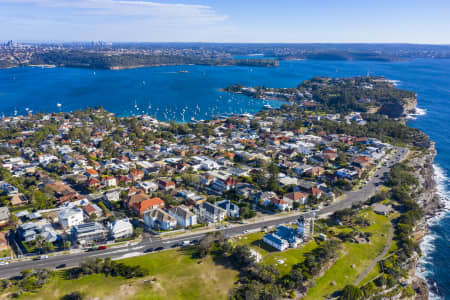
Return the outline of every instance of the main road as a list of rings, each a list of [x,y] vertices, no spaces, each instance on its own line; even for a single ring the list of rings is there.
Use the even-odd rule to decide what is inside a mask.
[[[139,244],[113,247],[102,250],[63,255],[57,255],[41,260],[27,260],[0,266],[0,278],[5,278],[17,275],[22,271],[26,269],[52,268],[77,266],[83,261],[89,258],[101,258],[110,257],[114,259],[118,259],[141,255],[153,251],[159,251],[165,249],[177,247],[183,241],[193,241],[198,240],[205,236],[206,232],[200,233],[191,233],[169,238],[144,238]],[[350,207],[354,204],[363,202],[375,194],[377,188],[383,181],[383,177],[395,163],[404,160],[408,153],[408,149],[397,147],[397,152],[385,161],[364,186],[358,190],[347,193],[342,199],[320,209],[315,211],[317,217],[325,216],[342,209]],[[295,222],[299,216],[311,213],[309,212],[299,212],[286,215],[267,217],[258,220],[258,221],[246,224],[236,225],[226,228],[210,230],[209,232],[221,231],[226,236],[230,237],[245,234],[246,232],[258,230],[264,227],[275,226],[281,224]]]

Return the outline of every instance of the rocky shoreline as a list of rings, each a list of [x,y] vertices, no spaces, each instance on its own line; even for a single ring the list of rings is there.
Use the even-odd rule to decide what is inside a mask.
[[[437,153],[435,149],[435,145],[432,141],[428,149],[414,155],[408,160],[408,165],[415,169],[414,176],[418,179],[419,183],[415,190],[412,192],[415,200],[424,211],[425,215],[416,226],[412,236],[413,240],[418,243],[422,242],[424,237],[428,234],[428,220],[434,216],[435,216],[436,212],[443,208],[443,205],[436,192],[436,187],[435,174],[433,165],[434,159]],[[420,256],[418,253],[410,259],[405,267],[408,272],[411,284],[416,293],[415,299],[422,300],[429,299],[429,289],[426,280],[419,275],[417,269],[419,264]]]

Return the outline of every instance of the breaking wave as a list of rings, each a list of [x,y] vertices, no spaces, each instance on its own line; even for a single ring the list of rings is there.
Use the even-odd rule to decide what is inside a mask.
[[[426,235],[420,245],[421,250],[423,255],[419,262],[417,270],[417,274],[424,279],[425,279],[428,285],[430,294],[430,299],[442,299],[439,295],[439,291],[436,283],[433,279],[434,271],[432,259],[432,255],[436,248],[436,239],[440,237],[432,232]],[[449,216],[450,208],[450,193],[449,188],[450,184],[450,180],[445,171],[440,166],[435,164],[434,166],[433,164],[436,184],[436,193],[444,205],[445,208],[439,211],[432,217],[427,220],[427,223],[429,227],[436,225],[444,218]]]
[[[417,118],[417,117],[426,115],[428,110],[416,107],[415,112],[413,113],[408,114],[408,116],[406,118],[410,120],[416,120]]]

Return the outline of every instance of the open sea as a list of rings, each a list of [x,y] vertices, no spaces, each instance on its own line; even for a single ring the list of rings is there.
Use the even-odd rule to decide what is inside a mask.
[[[302,81],[315,76],[347,77],[361,75],[381,75],[397,81],[398,87],[414,91],[418,94],[418,106],[421,112],[409,120],[409,125],[423,130],[435,141],[438,154],[435,160],[435,171],[439,194],[446,204],[446,209],[430,220],[430,233],[421,245],[423,256],[419,270],[421,275],[428,281],[433,299],[450,299],[450,203],[450,60],[422,59],[404,62],[334,61],[293,61],[281,62],[278,68],[191,66],[161,67],[114,71],[66,68],[20,68],[0,70],[0,115],[24,114],[28,111],[40,112],[71,111],[89,106],[100,106],[120,116],[146,113],[164,120],[188,121],[206,119],[214,116],[232,113],[253,113],[261,109],[264,104],[269,104],[275,107],[280,106],[282,102],[251,99],[241,95],[232,95],[218,90],[232,84],[255,85],[274,87],[294,87]]]

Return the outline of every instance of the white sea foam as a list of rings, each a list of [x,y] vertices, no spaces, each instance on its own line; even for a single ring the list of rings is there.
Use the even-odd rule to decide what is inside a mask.
[[[387,81],[391,83],[395,86],[398,86],[400,84],[400,80],[389,80]]]
[[[408,119],[413,120],[417,119],[417,117],[426,115],[427,111],[426,109],[416,107],[415,112],[413,113],[407,114],[409,115],[405,118]]]
[[[427,220],[428,225],[432,226],[440,222],[450,211],[450,191],[448,188],[450,185],[450,180],[443,168],[436,164],[433,165],[436,184],[436,195],[441,198],[441,201],[444,205],[444,209],[438,212],[432,217]],[[438,237],[437,235],[430,233],[424,237],[420,247],[423,254],[422,258],[419,261],[419,265],[416,273],[430,284],[430,277],[433,277],[433,272],[431,268],[429,268],[432,263],[430,256],[435,251],[435,241]],[[442,298],[435,294],[435,290],[429,286],[430,295],[429,299],[440,299]]]

